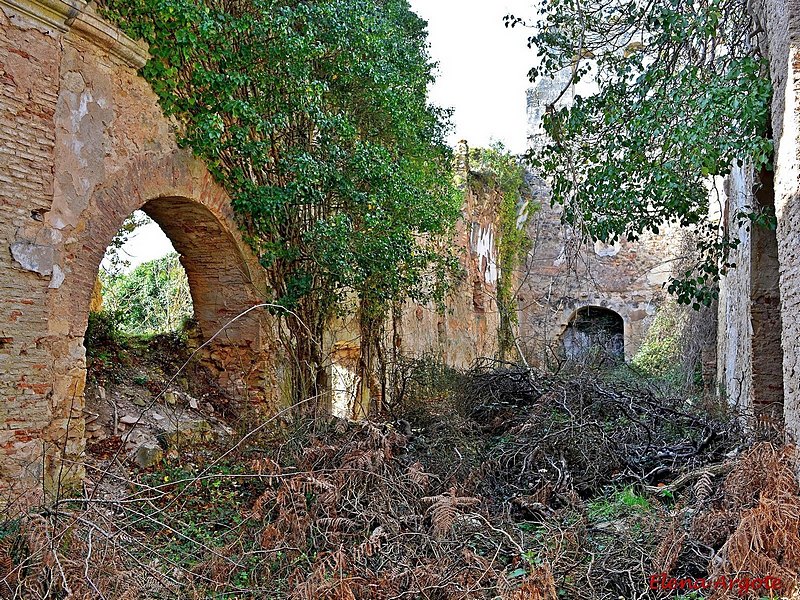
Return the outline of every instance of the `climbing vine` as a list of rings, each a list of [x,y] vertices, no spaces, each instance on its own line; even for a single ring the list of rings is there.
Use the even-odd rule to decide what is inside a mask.
[[[524,198],[525,187],[525,171],[518,158],[509,153],[500,142],[488,148],[471,150],[470,161],[480,176],[480,180],[499,192],[500,200],[498,222],[499,226],[497,247],[499,272],[497,290],[497,302],[500,319],[498,334],[498,351],[501,359],[506,359],[516,345],[513,328],[518,321],[514,288],[515,273],[521,260],[530,248],[530,242],[525,225],[535,206]]]
[[[327,389],[321,341],[330,317],[356,302],[362,325],[362,357],[368,364],[390,305],[408,298],[422,300],[442,298],[455,261],[434,242],[450,233],[459,213],[461,199],[452,182],[450,151],[444,141],[450,115],[426,102],[434,65],[428,56],[425,23],[411,12],[406,0],[345,0],[310,2],[283,0],[103,0],[104,13],[131,35],[148,41],[152,58],[143,69],[166,114],[175,116],[182,126],[181,143],[191,147],[228,191],[247,238],[267,272],[271,289],[265,294],[288,311],[279,313],[282,334],[293,358],[294,400],[312,397]],[[362,380],[371,365],[363,364]]]
[[[766,127],[771,89],[765,61],[759,54],[758,26],[746,0],[652,0],[551,0],[542,3],[534,20],[526,21],[513,15],[506,16],[507,26],[528,25],[533,29],[528,42],[538,53],[538,65],[529,72],[531,80],[562,77],[566,83],[546,109],[543,126],[550,142],[529,155],[535,169],[550,181],[554,201],[564,206],[564,218],[592,239],[612,242],[624,237],[636,241],[644,232],[660,233],[668,224],[693,229],[697,243],[697,260],[691,268],[674,276],[668,288],[683,304],[708,305],[717,297],[716,282],[732,265],[728,255],[738,242],[710,218],[713,177],[726,175],[737,162],[758,170],[770,162],[772,144]],[[574,100],[565,106],[563,100],[574,95]]]

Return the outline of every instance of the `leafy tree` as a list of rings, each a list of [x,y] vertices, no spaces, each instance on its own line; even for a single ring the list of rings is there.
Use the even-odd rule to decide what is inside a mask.
[[[101,280],[103,284],[103,300],[105,312],[119,315],[121,328],[125,334],[148,335],[178,330],[193,313],[193,309],[187,277],[176,253],[171,253],[161,258],[141,264],[128,274],[101,271]]]
[[[362,382],[367,382],[382,324],[391,305],[408,297],[420,300],[443,297],[447,272],[455,262],[437,244],[456,222],[461,200],[452,184],[450,151],[444,142],[449,114],[428,104],[426,95],[433,67],[427,52],[425,23],[412,13],[406,0],[324,0],[316,2],[289,0],[104,0],[105,12],[130,34],[147,40],[152,58],[143,70],[167,113],[176,116],[184,126],[183,142],[191,146],[228,190],[247,237],[269,275],[270,299],[283,305],[281,333],[293,356],[294,399],[303,400],[327,389],[320,342],[331,316],[356,297],[362,329]]]
[[[120,273],[126,268],[130,266],[130,262],[123,254],[123,247],[129,240],[135,230],[146,225],[152,221],[143,211],[135,211],[124,220],[122,226],[112,240],[106,251],[103,262],[106,268],[113,273]]]
[[[558,110],[555,102],[547,108],[543,126],[550,140],[541,151],[531,153],[532,164],[551,182],[554,201],[564,205],[564,219],[579,226],[593,240],[614,241],[623,237],[634,240],[647,231],[658,233],[667,223],[693,228],[697,231],[698,264],[672,280],[669,287],[681,303],[710,304],[716,296],[716,280],[730,267],[729,250],[737,244],[708,219],[710,178],[727,175],[737,161],[759,169],[769,163],[773,146],[767,136],[767,118],[771,87],[755,38],[757,30],[745,0],[547,0],[541,3],[536,18],[528,23],[513,15],[506,16],[506,26],[525,24],[534,28],[528,44],[536,49],[540,64],[529,72],[530,78],[553,77],[568,70],[568,85],[561,92],[562,97],[572,85],[590,82],[597,90],[586,97],[576,96],[572,105]],[[755,212],[740,217],[756,217]]]

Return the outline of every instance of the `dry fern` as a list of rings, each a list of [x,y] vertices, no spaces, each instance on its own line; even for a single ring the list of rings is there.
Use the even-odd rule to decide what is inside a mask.
[[[422,498],[422,502],[430,505],[426,513],[430,517],[432,533],[435,537],[440,537],[450,532],[457,518],[460,514],[461,509],[476,506],[480,504],[480,499],[473,497],[457,497],[456,490],[453,486],[447,494],[443,494],[436,496]]]
[[[738,524],[713,561],[712,576],[747,576],[753,578],[770,576],[780,578],[783,585],[782,594],[790,595],[796,589],[800,566],[800,489],[797,479],[797,449],[790,445],[779,449],[767,442],[757,445],[744,455],[727,478],[724,487],[726,512],[739,514]],[[730,597],[731,593],[718,590],[712,598],[718,599]]]

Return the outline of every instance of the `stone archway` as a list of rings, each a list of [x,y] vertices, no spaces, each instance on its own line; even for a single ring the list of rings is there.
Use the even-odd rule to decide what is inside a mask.
[[[202,163],[185,151],[177,151],[171,154],[138,158],[131,165],[97,187],[82,215],[82,223],[63,249],[63,283],[52,292],[50,300],[50,323],[59,323],[66,333],[63,340],[53,345],[53,358],[58,368],[54,374],[53,401],[56,417],[51,424],[51,439],[59,447],[71,448],[77,455],[83,448],[82,419],[74,412],[83,406],[83,389],[86,377],[83,338],[87,325],[93,284],[106,249],[126,217],[140,208],[162,228],[179,254],[188,278],[197,321],[204,341],[213,339],[200,358],[214,370],[221,384],[243,397],[253,400],[264,400],[267,374],[265,359],[269,337],[269,323],[264,311],[255,311],[230,323],[239,315],[262,302],[266,292],[264,277],[258,262],[240,235],[227,195],[214,181]]]
[[[570,360],[579,360],[598,350],[603,356],[617,360],[624,360],[625,354],[625,322],[622,316],[615,311],[608,308],[597,306],[584,306],[574,312],[562,334],[561,338],[565,355]]]
[[[52,0],[0,0],[0,153],[0,248],[0,333],[0,467],[0,503],[6,503],[6,494],[24,494],[26,489],[54,490],[61,481],[77,481],[82,472],[81,459],[84,443],[83,398],[86,370],[84,341],[93,284],[106,248],[128,214],[141,207],[159,223],[183,257],[202,334],[207,340],[234,316],[262,301],[266,292],[262,269],[238,230],[229,199],[201,162],[177,145],[174,124],[163,115],[154,92],[137,71],[149,59],[145,48],[100,18],[91,4]],[[274,379],[265,359],[271,357],[272,324],[263,311],[254,311],[217,336],[204,357],[216,370],[223,383],[252,396],[264,396]]]

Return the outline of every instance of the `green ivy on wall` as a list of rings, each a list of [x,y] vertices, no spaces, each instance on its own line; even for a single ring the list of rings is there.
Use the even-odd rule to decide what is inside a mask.
[[[537,206],[523,199],[525,187],[525,170],[518,158],[509,153],[501,143],[496,143],[489,148],[481,149],[472,149],[470,153],[470,163],[478,174],[477,180],[473,179],[473,185],[479,182],[500,193],[498,223],[499,227],[497,247],[499,272],[497,290],[497,302],[500,319],[498,334],[498,348],[501,359],[507,359],[515,347],[515,340],[513,328],[518,323],[517,305],[514,287],[515,273],[530,247],[530,240],[525,226],[529,217]],[[484,190],[476,190],[479,194]]]

